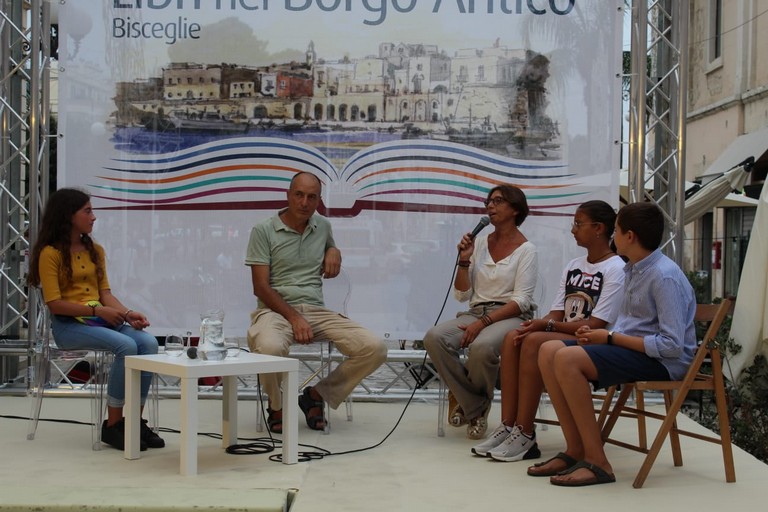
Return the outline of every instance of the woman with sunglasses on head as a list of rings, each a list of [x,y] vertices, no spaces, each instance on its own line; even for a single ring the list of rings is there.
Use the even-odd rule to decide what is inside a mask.
[[[52,316],[52,331],[58,347],[65,350],[108,350],[116,354],[107,385],[107,418],[102,425],[101,441],[120,450],[124,449],[125,426],[122,411],[125,400],[125,376],[124,357],[139,354],[154,354],[158,352],[158,341],[143,329],[149,326],[147,318],[141,313],[125,306],[113,295],[108,281],[104,248],[89,237],[96,219],[88,193],[74,188],[63,188],[52,194],[46,204],[38,236],[32,251],[28,281],[32,286],[41,286],[44,300]],[[140,449],[161,448],[166,444],[142,419]],[[146,400],[152,377],[151,373],[142,372],[140,392],[142,407]]]
[[[586,254],[570,261],[562,275],[557,295],[548,314],[540,319],[526,320],[520,327],[506,334],[501,352],[501,382],[502,402],[501,423],[485,440],[471,449],[473,454],[504,462],[534,459],[540,457],[535,435],[534,418],[544,386],[538,364],[538,350],[544,342],[554,339],[573,339],[577,329],[585,325],[593,329],[610,328],[618,315],[624,280],[624,260],[616,254],[611,244],[616,214],[612,207],[604,201],[595,200],[582,203],[575,212],[571,232],[578,246],[586,249]]]
[[[519,327],[524,320],[530,319],[535,306],[533,298],[538,272],[538,258],[536,248],[519,229],[529,212],[525,194],[513,185],[500,185],[490,189],[485,202],[490,222],[494,229],[490,234],[473,238],[469,233],[464,235],[458,246],[459,255],[453,289],[455,298],[461,302],[469,302],[469,309],[458,314],[456,319],[444,322],[430,329],[424,337],[424,345],[441,378],[446,384],[456,404],[449,411],[449,423],[456,427],[467,424],[467,438],[482,439],[487,429],[487,417],[493,398],[499,363],[499,351],[506,333]],[[466,367],[460,360],[461,349],[468,349]]]

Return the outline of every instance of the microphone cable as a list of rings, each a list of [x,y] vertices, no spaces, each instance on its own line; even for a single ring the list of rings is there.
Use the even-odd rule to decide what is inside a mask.
[[[370,446],[338,452],[332,452],[326,449],[312,445],[298,443],[298,446],[309,448],[313,451],[300,451],[298,461],[303,462],[322,459],[329,456],[335,456],[363,452],[379,447],[393,434],[400,424],[417,391],[420,387],[418,381],[393,427],[380,441]],[[250,442],[233,444],[225,448],[226,453],[234,455],[251,455],[272,453],[282,445],[282,440],[274,438],[267,425],[268,437],[248,438],[238,438]],[[448,287],[441,306],[433,326],[437,325],[445,309],[455,277],[459,257],[457,253]],[[40,422],[52,422],[85,425],[91,425],[90,423],[74,420],[39,418]],[[262,416],[266,421],[267,416],[263,401],[259,376],[257,376],[257,387],[259,407],[261,408]],[[222,435],[218,433],[199,432],[197,436],[221,439]],[[180,430],[164,427],[158,427],[158,432],[180,434]],[[2,414],[0,418],[25,420],[29,421],[29,417]],[[270,456],[269,460],[275,462],[282,462],[282,454],[277,453]],[[425,367],[428,355],[426,351],[420,366]],[[245,348],[240,348],[246,352],[251,352]]]
[[[399,426],[419,387],[417,384],[413,389],[395,424],[385,436],[375,444],[365,447],[336,452],[315,446],[298,443],[298,446],[311,448],[315,451],[299,451],[298,456],[298,462],[304,462],[322,459],[326,457],[344,455],[363,452],[372,450],[384,444]],[[225,450],[227,454],[240,455],[265,454],[274,452],[278,446],[282,445],[282,440],[274,438],[268,426],[267,427],[268,437],[252,439],[250,443],[229,445]],[[459,260],[459,254],[457,254],[448,288],[445,294],[440,310],[433,325],[437,325],[443,313],[455,279],[457,265]],[[258,402],[261,409],[262,417],[266,420],[267,416],[264,407],[261,390],[260,381],[257,375]],[[276,453],[268,457],[271,462],[282,462],[282,453]],[[426,349],[421,366],[426,365],[427,354]]]
[[[271,453],[282,445],[282,440],[274,438],[267,422],[266,427],[268,437],[252,438],[241,438],[250,442],[242,444],[238,443],[230,445],[225,448],[226,453],[234,455],[257,455]],[[316,446],[298,443],[298,446],[309,447],[315,451],[302,451],[298,452],[298,462],[305,462],[320,459],[332,453],[325,449]],[[257,386],[258,406],[261,410],[261,414],[266,423],[268,416],[264,407],[259,376],[257,374]],[[282,462],[282,454],[276,454],[269,457],[269,461]]]

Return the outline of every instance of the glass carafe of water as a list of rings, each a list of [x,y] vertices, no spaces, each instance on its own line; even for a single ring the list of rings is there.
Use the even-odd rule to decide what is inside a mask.
[[[212,310],[201,314],[200,339],[198,350],[198,354],[202,360],[211,361],[217,361],[225,359],[227,351],[225,344],[223,329],[224,311],[220,310]]]

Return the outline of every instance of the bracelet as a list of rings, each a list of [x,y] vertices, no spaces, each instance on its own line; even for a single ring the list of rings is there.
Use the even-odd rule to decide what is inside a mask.
[[[471,262],[468,260],[460,260],[457,264],[458,267],[468,268],[470,266]]]
[[[612,345],[613,343],[613,337],[614,331],[608,331],[607,339],[606,341],[607,345]]]
[[[549,319],[546,325],[545,330],[546,332],[550,332],[554,331],[554,327],[555,321],[554,319]]]
[[[487,327],[494,323],[494,321],[490,316],[486,314],[487,315],[483,315],[480,319],[484,326],[485,327]]]
[[[123,316],[125,318],[127,318],[128,314],[134,311],[132,309],[128,309],[128,311],[127,309]]]
[[[94,305],[89,306],[91,307],[92,311],[92,316],[96,317],[96,306]]]

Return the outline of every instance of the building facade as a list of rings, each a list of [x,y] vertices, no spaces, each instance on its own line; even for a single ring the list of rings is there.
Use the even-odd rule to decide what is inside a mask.
[[[752,155],[757,160],[745,192],[752,197],[758,197],[768,170],[768,0],[698,0],[690,3],[689,28],[689,71],[685,174],[688,181],[700,180],[704,183]],[[718,209],[686,227],[685,269],[697,271],[709,281],[712,297],[735,295],[755,215],[755,207]]]

